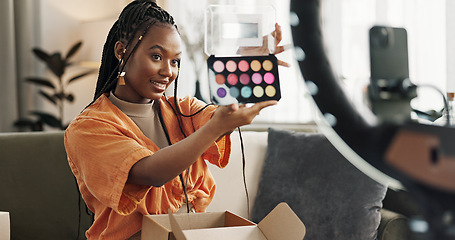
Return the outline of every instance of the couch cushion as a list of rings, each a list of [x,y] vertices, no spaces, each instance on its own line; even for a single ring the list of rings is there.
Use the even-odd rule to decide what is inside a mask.
[[[306,239],[315,240],[338,239],[336,240],[369,239],[375,239],[380,221],[380,211],[387,188],[371,179],[356,168],[339,153],[322,134],[299,133],[285,130],[269,129],[268,146],[257,197],[254,206],[252,214],[252,220],[258,222],[280,202],[287,202],[305,224],[307,228]]]
[[[67,162],[63,136],[63,130],[54,132],[8,133],[0,133],[0,211],[8,211],[10,215],[11,231],[11,239],[19,240],[62,239],[78,239],[85,239],[85,230],[91,225],[91,218],[86,213],[84,204],[78,193],[76,182]]]
[[[248,205],[246,201],[246,193],[243,178],[243,166],[241,150],[241,144],[238,130],[231,133],[231,154],[229,163],[223,170],[212,164],[207,164],[216,182],[216,188],[215,197],[207,209],[208,212],[222,212],[228,210],[248,219]],[[267,132],[242,131],[242,136],[245,152],[245,174],[247,187],[247,191],[249,196],[249,206],[253,206],[253,200],[255,199],[260,179],[261,170],[265,159],[267,147]]]

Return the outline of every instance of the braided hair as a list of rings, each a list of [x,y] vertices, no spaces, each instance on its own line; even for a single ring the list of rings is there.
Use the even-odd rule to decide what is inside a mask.
[[[89,106],[98,98],[103,94],[114,90],[117,83],[117,73],[122,71],[127,62],[134,52],[137,47],[140,43],[142,38],[147,32],[150,27],[156,23],[168,24],[178,29],[173,18],[169,13],[157,5],[154,0],[135,0],[126,6],[121,13],[118,19],[111,28],[107,37],[103,50],[100,68],[93,101],[89,105]],[[116,57],[114,49],[117,41],[122,41],[125,45],[125,50],[122,55],[120,61]],[[131,48],[131,45],[134,41],[137,35],[138,39],[135,45]],[[125,55],[126,49],[130,48],[132,49],[126,57]]]

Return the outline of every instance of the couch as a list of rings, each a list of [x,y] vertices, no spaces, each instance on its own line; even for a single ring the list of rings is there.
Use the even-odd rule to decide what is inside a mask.
[[[85,239],[84,230],[91,225],[91,217],[85,212],[85,205],[77,189],[76,181],[68,165],[65,152],[62,131],[54,132],[8,133],[0,133],[0,211],[6,211],[10,213],[11,240],[72,239]]]
[[[10,213],[11,230],[11,239],[15,240],[30,239],[84,239],[84,231],[91,225],[91,217],[87,212],[76,186],[75,180],[68,166],[63,143],[63,131],[49,132],[17,133],[0,133],[0,188],[2,192],[0,196],[0,211],[6,211]],[[266,172],[264,166],[269,163],[272,146],[268,146],[270,140],[267,131],[260,132],[246,131],[241,133],[243,138],[246,164],[244,169],[246,178],[244,183],[239,133],[235,131],[232,135],[232,150],[230,164],[224,169],[220,169],[210,166],[213,175],[217,183],[215,198],[207,211],[222,211],[229,210],[242,216],[260,219],[261,215],[269,211],[267,204],[273,204],[285,200],[285,194],[279,193],[274,195],[268,194],[260,183],[268,181],[263,177],[270,173]],[[388,210],[380,205],[373,210],[380,212],[381,218],[379,228],[378,239],[390,240],[397,239],[408,239],[407,216]],[[317,232],[333,232],[341,229],[319,229],[311,233],[310,221],[319,215],[313,211],[311,219],[302,220],[307,226],[308,237]],[[300,215],[300,204],[309,194],[300,196],[302,200],[289,205]],[[319,204],[317,199],[316,204],[308,202],[304,209],[318,209],[314,206]],[[307,146],[289,146],[289,147],[309,150]],[[331,206],[341,205],[341,202],[331,202]],[[286,189],[286,182],[274,181],[285,185],[280,189]],[[322,140],[321,134],[311,134]],[[301,187],[294,188],[295,192],[301,192]],[[303,178],[306,174],[296,174],[299,178]],[[338,211],[336,206],[333,211],[334,216]],[[389,189],[383,202],[389,197]],[[326,145],[330,148],[329,142],[319,145]],[[283,133],[293,135],[292,131]],[[326,205],[329,198],[324,197]],[[316,230],[317,223],[311,227]],[[338,235],[347,235],[339,231]],[[322,168],[326,166],[322,165],[315,168]],[[247,203],[247,192],[249,197],[249,202]],[[342,210],[350,212],[348,208]],[[352,221],[345,218],[345,222]],[[265,203],[260,200],[267,199]],[[326,207],[322,205],[319,209]]]
[[[406,192],[389,189],[374,182],[354,167],[338,153],[322,134],[316,133],[303,133],[284,130],[269,129],[261,132],[243,132],[242,135],[245,152],[245,183],[243,179],[243,169],[239,133],[235,132],[231,135],[232,145],[232,151],[229,165],[224,170],[209,166],[217,184],[217,191],[214,199],[207,211],[222,211],[226,209],[257,222],[280,201],[286,201],[307,226],[307,239],[311,240],[322,239],[370,239],[389,240],[402,240],[411,239],[411,234],[408,227],[409,217],[420,214],[419,208]],[[363,230],[368,227],[361,221],[367,221],[372,219],[381,223],[369,223],[369,227],[374,226],[378,229],[377,236],[368,236]],[[286,165],[292,162],[291,157],[309,170],[298,169],[299,173],[292,173]],[[363,211],[362,201],[372,207],[370,213]],[[356,186],[347,188],[342,191],[337,190],[342,184]],[[371,200],[367,197],[376,197],[376,205],[372,205]],[[356,209],[360,209],[359,213],[370,216],[361,216],[354,214]],[[267,182],[267,178],[271,178],[272,184],[268,183],[261,187],[261,183]],[[372,194],[370,188],[375,188],[379,194]],[[336,168],[338,173],[331,172],[330,168]],[[379,219],[376,219],[375,211],[379,211]],[[247,192],[249,197],[249,205],[246,199]],[[370,230],[373,234],[377,229]],[[301,213],[308,214],[309,218]],[[334,165],[329,168],[328,164]]]

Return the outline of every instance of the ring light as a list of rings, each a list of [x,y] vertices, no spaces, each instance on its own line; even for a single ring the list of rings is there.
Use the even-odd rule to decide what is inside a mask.
[[[331,126],[327,128],[322,128],[327,137],[341,153],[357,167],[372,178],[380,182],[388,184],[393,187],[403,187],[421,204],[430,230],[424,234],[431,239],[455,239],[455,147],[450,145],[455,143],[455,128],[425,125],[409,121],[397,123],[389,122],[378,122],[369,121],[359,114],[345,95],[332,71],[329,61],[324,51],[323,38],[320,23],[320,0],[291,0],[291,16],[298,21],[292,26],[292,34],[295,47],[297,52],[304,52],[304,58],[298,59],[299,65],[306,85],[312,87],[310,93],[322,116],[330,120]]]

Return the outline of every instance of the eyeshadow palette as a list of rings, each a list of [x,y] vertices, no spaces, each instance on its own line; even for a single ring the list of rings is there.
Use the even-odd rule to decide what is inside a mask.
[[[270,55],[260,56],[217,57],[211,55],[207,61],[208,65],[210,88],[211,96],[213,103],[220,105],[226,105],[234,103],[254,103],[269,100],[279,100],[281,96],[279,81],[277,58],[271,54]]]

